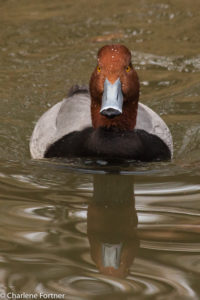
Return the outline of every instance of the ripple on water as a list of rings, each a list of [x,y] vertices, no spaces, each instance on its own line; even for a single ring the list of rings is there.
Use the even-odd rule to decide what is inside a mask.
[[[144,259],[136,259],[134,266],[131,269],[131,273],[132,279],[137,280],[141,283],[141,289],[143,288],[144,295],[149,296],[153,296],[155,297],[159,295],[159,299],[166,299],[166,297],[173,299],[177,299],[177,297],[181,297],[181,299],[198,299],[198,296],[193,290],[190,286],[191,284],[190,280],[190,276],[188,276],[182,271],[178,268],[171,266],[165,264],[165,261],[161,262],[157,261],[154,256],[151,261],[147,260],[143,258]]]
[[[181,299],[198,299],[198,295],[190,288],[190,278],[178,269],[171,267],[167,267],[167,274],[166,271],[166,266],[160,263],[137,259],[127,279],[128,280],[114,278],[101,275],[95,272],[81,270],[71,266],[67,266],[63,267],[58,265],[56,267],[45,265],[45,271],[40,269],[40,277],[35,270],[30,274],[27,273],[23,275],[16,272],[4,274],[4,278],[7,278],[10,287],[15,286],[16,289],[20,284],[20,290],[29,293],[62,293],[66,295],[65,299],[102,299],[98,297],[103,297],[106,299],[125,299],[135,297],[143,299],[147,297],[151,299],[164,299],[168,298],[173,299],[177,299],[177,297],[181,297]],[[45,281],[44,278],[44,271],[45,272]]]
[[[134,62],[134,64],[138,65],[142,68],[148,69],[149,68],[163,68],[168,70],[168,71],[189,72],[198,72],[200,69],[200,56],[198,55],[194,57],[190,58],[187,58],[183,56],[159,56],[154,54],[138,52],[133,50],[132,54]]]
[[[98,273],[94,263],[88,255],[89,247],[86,234],[87,206],[75,205],[48,204],[37,204],[33,201],[24,202],[11,200],[4,205],[1,214],[1,254],[0,261],[3,268],[9,258],[9,267],[5,269],[4,278],[9,284],[11,291],[13,286],[20,291],[31,293],[66,293],[66,299],[99,299],[103,297],[107,299],[125,299],[135,297],[139,298],[150,297],[154,299],[176,299],[180,297],[184,299],[198,299],[197,293],[191,288],[190,275],[199,264],[198,254],[200,249],[199,232],[199,214],[196,210],[169,206],[168,197],[173,195],[173,201],[183,200],[189,196],[194,202],[199,193],[199,185],[183,185],[179,183],[152,183],[146,184],[140,183],[135,186],[136,204],[138,211],[139,222],[138,231],[140,240],[140,247],[138,255],[130,268],[129,276],[125,279],[113,278]],[[85,183],[78,189],[79,193],[82,189],[91,193],[91,183]],[[21,270],[20,275],[18,271],[19,266]],[[6,227],[6,233],[2,228]],[[30,270],[26,266],[30,266]]]

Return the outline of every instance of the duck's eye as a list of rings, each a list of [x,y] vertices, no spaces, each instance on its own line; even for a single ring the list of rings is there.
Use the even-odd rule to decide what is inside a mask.
[[[97,66],[97,72],[100,73],[101,71],[101,70],[100,66]]]
[[[130,72],[131,68],[130,64],[129,66],[126,67],[126,72]]]

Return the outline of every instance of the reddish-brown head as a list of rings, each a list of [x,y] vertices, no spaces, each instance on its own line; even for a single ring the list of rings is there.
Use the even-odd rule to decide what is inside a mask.
[[[125,46],[116,44],[117,45],[107,45],[100,49],[98,53],[98,63],[91,77],[90,82],[91,106],[92,123],[94,128],[103,127],[116,127],[123,130],[130,130],[134,128],[136,123],[137,111],[139,96],[139,80],[136,72],[133,68],[131,62],[131,53]]]

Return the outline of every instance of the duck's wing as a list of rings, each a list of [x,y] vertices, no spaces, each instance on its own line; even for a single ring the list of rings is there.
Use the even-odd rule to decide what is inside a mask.
[[[139,103],[136,124],[136,129],[142,129],[151,134],[153,134],[157,136],[169,147],[171,154],[172,157],[173,155],[173,142],[171,133],[168,127],[164,121],[160,118],[158,114],[157,114],[151,109],[145,105],[141,103]]]
[[[90,95],[86,93],[80,94],[75,94],[69,98],[65,98],[60,102],[55,105],[43,114],[38,121],[35,126],[30,142],[30,150],[32,158],[39,159],[43,158],[46,151],[49,146],[56,141],[65,135],[71,132],[75,131],[79,131],[87,127],[92,126],[91,118],[90,105]]]

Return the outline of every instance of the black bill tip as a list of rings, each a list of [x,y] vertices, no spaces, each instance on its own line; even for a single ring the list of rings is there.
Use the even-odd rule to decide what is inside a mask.
[[[120,111],[112,108],[108,108],[101,111],[101,113],[102,115],[107,117],[108,118],[112,119],[113,118],[120,115],[121,113]]]

